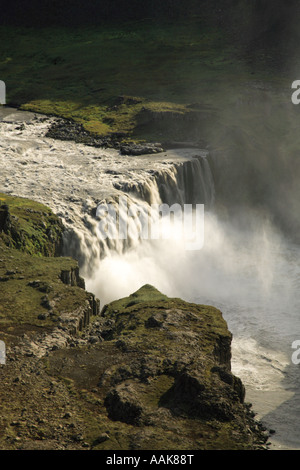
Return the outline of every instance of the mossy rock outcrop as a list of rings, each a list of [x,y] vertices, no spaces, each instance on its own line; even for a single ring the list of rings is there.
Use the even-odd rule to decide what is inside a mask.
[[[21,250],[29,254],[44,256],[56,256],[61,255],[63,226],[59,218],[47,207],[39,203],[23,198],[13,197],[0,192],[0,238],[7,246]]]
[[[96,330],[103,341],[84,348],[67,351],[56,351],[49,359],[48,373],[53,377],[62,377],[71,382],[76,392],[75,402],[80,399],[82,408],[89,410],[85,422],[86,430],[85,441],[90,443],[91,448],[101,450],[157,450],[252,449],[263,448],[266,438],[259,423],[254,420],[249,405],[244,403],[245,389],[240,379],[232,374],[230,365],[232,337],[220,311],[214,307],[189,303],[177,298],[169,298],[150,285],[145,285],[130,296],[113,302],[103,307],[100,319],[90,325],[89,334]]]
[[[0,192],[0,329],[1,339],[6,341],[8,345],[18,343],[22,335],[28,335],[27,347],[22,349],[28,353],[31,346],[35,345],[32,354],[43,355],[55,345],[55,341],[44,342],[44,347],[39,347],[37,338],[41,335],[51,334],[59,328],[65,331],[65,342],[69,333],[75,333],[83,329],[88,323],[91,316],[99,314],[99,303],[93,294],[86,292],[84,281],[80,276],[77,260],[60,256],[62,244],[63,225],[59,218],[48,208],[43,205],[27,199],[9,196]],[[59,336],[58,344],[62,344],[63,335]]]

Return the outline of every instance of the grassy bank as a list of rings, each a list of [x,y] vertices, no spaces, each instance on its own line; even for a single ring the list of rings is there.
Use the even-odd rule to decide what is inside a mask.
[[[8,104],[18,105],[23,109],[61,116],[83,124],[86,129],[99,135],[107,135],[111,133],[122,133],[135,138],[159,138],[140,127],[141,111],[186,113],[187,106],[196,102],[202,106],[224,106],[230,103],[233,81],[235,90],[243,85],[253,67],[243,59],[237,43],[233,46],[227,35],[219,29],[209,28],[195,20],[187,23],[161,24],[144,21],[132,23],[85,28],[26,28],[0,27],[0,78],[6,82]]]

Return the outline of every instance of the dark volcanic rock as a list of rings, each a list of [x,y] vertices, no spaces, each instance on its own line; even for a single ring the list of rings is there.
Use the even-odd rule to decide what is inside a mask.
[[[161,144],[157,143],[147,143],[143,144],[131,144],[121,145],[120,150],[122,155],[129,155],[136,156],[150,154],[154,154],[159,153],[164,151],[164,149]]]
[[[72,141],[95,147],[113,147],[112,143],[115,136],[112,135],[108,137],[99,137],[94,135],[86,130],[83,125],[70,120],[64,119],[59,119],[51,125],[46,134],[46,137],[64,141]]]
[[[143,408],[137,397],[137,394],[134,387],[135,386],[123,384],[110,391],[105,400],[105,405],[108,411],[109,417],[114,420],[122,421],[128,424],[137,425],[139,424],[143,413]]]
[[[46,137],[67,141],[73,141],[77,143],[80,143],[98,148],[105,147],[119,149],[122,155],[130,155],[134,156],[159,153],[165,151],[161,143],[141,143],[127,142],[126,144],[122,144],[122,140],[127,137],[127,134],[123,132],[112,132],[106,136],[99,136],[86,130],[83,125],[67,119],[59,119],[52,124],[46,133]]]

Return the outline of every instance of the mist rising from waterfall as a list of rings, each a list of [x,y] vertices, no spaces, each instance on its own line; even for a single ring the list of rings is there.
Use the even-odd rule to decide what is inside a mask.
[[[284,240],[268,220],[258,219],[251,214],[248,219],[248,227],[239,230],[227,222],[223,222],[212,212],[205,212],[205,228],[204,245],[201,250],[187,251],[181,240],[170,240],[144,241],[134,248],[122,254],[112,253],[101,261],[98,268],[88,281],[88,287],[97,294],[103,303],[128,295],[146,283],[151,283],[169,296],[181,297],[189,301],[197,299],[200,303],[242,303],[250,306],[256,303],[262,309],[264,303],[273,304],[277,311],[279,301],[288,310],[295,300],[293,296],[295,286],[283,272],[285,267],[280,255],[287,247]],[[245,319],[248,326],[252,322],[268,323],[271,319],[265,318],[258,310],[256,321],[252,318]],[[292,333],[294,327],[286,321],[282,328]],[[279,282],[282,288],[274,292],[274,286],[279,286]]]

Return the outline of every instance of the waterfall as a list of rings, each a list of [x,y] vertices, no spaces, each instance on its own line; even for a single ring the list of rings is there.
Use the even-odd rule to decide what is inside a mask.
[[[200,151],[200,155],[183,161],[173,163],[157,170],[150,170],[146,173],[140,175],[139,180],[131,181],[120,181],[113,184],[115,190],[114,194],[99,201],[98,210],[90,207],[84,216],[84,227],[68,227],[64,236],[64,255],[75,257],[78,261],[83,275],[88,277],[97,268],[99,261],[114,252],[121,254],[134,247],[141,242],[141,231],[148,223],[157,224],[159,215],[153,207],[165,204],[169,206],[180,206],[201,204],[205,206],[205,210],[210,210],[214,203],[215,195],[213,179],[206,153]],[[105,224],[108,236],[104,237],[99,227],[100,223],[99,214],[106,212]],[[116,222],[127,229],[126,236],[120,236],[116,231]]]
[[[176,204],[181,207],[185,204],[204,204],[207,211],[214,203],[214,185],[210,169],[208,152],[200,149],[176,149],[165,151],[155,155],[129,156],[121,155],[118,150],[92,147],[70,141],[66,142],[46,137],[53,119],[38,118],[32,113],[17,113],[13,110],[5,109],[5,121],[0,122],[0,164],[1,168],[0,187],[5,193],[31,199],[49,206],[61,219],[65,227],[63,255],[72,257],[78,260],[82,276],[88,277],[94,272],[100,261],[114,253],[123,254],[140,243],[138,235],[147,218],[153,221],[157,220],[157,214],[152,208],[152,204]],[[99,231],[99,219],[96,208],[106,206],[115,207],[115,213],[108,224],[108,235],[105,239]],[[118,238],[114,232],[115,219],[128,224],[128,237]],[[139,216],[128,218],[128,212],[118,207],[118,201],[121,196],[125,200],[129,212],[135,209]],[[20,132],[19,124],[24,120],[31,123]]]
[[[168,168],[154,171],[152,177],[146,180],[141,179],[140,182],[119,184],[115,185],[116,189],[132,194],[136,197],[150,204],[157,203],[165,203],[171,205],[175,203],[184,204],[205,204],[207,208],[211,208],[214,202],[215,194],[213,179],[209,164],[205,154],[187,161],[178,163]]]

